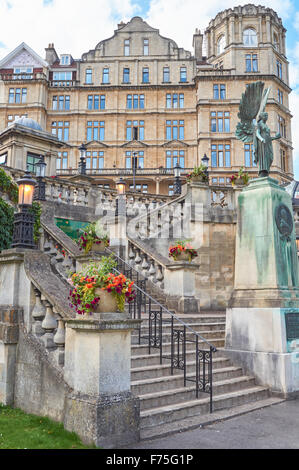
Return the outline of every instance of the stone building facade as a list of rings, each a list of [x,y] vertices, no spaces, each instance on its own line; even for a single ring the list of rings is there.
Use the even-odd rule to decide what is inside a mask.
[[[84,141],[87,145],[87,172],[97,184],[113,188],[117,179],[122,175],[132,189],[134,177],[132,167],[136,164],[136,190],[142,192],[172,194],[174,184],[174,167],[178,161],[185,174],[200,162],[205,153],[210,158],[210,177],[213,184],[230,184],[229,177],[242,166],[252,175],[256,175],[252,146],[236,141],[235,134],[240,97],[247,84],[260,79],[272,88],[267,110],[269,114],[269,125],[274,135],[279,129],[283,139],[274,143],[275,159],[272,170],[272,175],[281,181],[291,181],[293,177],[291,123],[288,99],[289,93],[288,64],[285,51],[285,29],[274,10],[260,6],[248,5],[222,11],[210,23],[204,34],[197,29],[193,37],[193,54],[181,48],[171,39],[166,38],[139,17],[132,18],[127,24],[120,23],[113,36],[98,43],[95,48],[83,54],[81,59],[75,61],[69,53],[58,56],[53,44],[48,44],[45,61],[24,43],[0,61],[0,132],[8,127],[16,118],[24,115],[37,121],[43,129],[51,133],[64,143],[57,156],[57,174],[68,178],[77,172],[80,155],[78,148]],[[207,48],[203,56],[203,43]]]

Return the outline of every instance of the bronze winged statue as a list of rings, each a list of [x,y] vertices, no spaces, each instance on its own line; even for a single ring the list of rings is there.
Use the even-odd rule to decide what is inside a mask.
[[[264,83],[260,81],[248,85],[245,92],[242,96],[240,104],[238,116],[241,122],[238,123],[236,131],[236,138],[246,143],[254,143],[255,164],[259,163],[259,177],[267,177],[269,174],[270,168],[273,162],[273,146],[272,141],[282,138],[278,132],[275,137],[271,137],[271,133],[266,123],[268,118],[268,115],[265,110],[271,88],[264,89]]]

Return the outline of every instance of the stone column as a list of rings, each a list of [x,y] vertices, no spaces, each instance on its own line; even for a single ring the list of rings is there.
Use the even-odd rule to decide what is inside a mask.
[[[271,388],[272,392],[287,398],[299,395],[299,298],[298,265],[294,219],[291,198],[285,190],[279,186],[277,181],[269,177],[252,180],[239,196],[238,205],[238,218],[236,238],[235,277],[234,289],[227,314],[226,337],[226,350],[235,362],[241,363],[247,373],[255,375],[260,383]]]
[[[164,291],[167,296],[166,302],[169,309],[173,309],[180,313],[189,314],[200,313],[200,300],[195,295],[195,274],[199,269],[199,264],[192,263],[185,261],[181,262],[176,262],[170,265],[165,265],[164,276]]]
[[[134,397],[130,391],[131,347],[131,333],[133,329],[138,328],[140,321],[128,320],[124,314],[112,313],[100,314],[99,319],[90,320],[80,319],[66,321],[65,359],[64,377],[69,386],[73,389],[73,393],[69,394],[66,400],[66,409],[64,422],[66,429],[77,432],[85,443],[94,443],[105,448],[114,448],[120,445],[126,445],[139,440],[139,400]]]
[[[0,307],[0,403],[11,407],[14,403],[15,368],[16,360],[16,352],[19,336],[19,329],[18,324],[20,315],[22,315],[22,310],[17,308],[9,307]]]

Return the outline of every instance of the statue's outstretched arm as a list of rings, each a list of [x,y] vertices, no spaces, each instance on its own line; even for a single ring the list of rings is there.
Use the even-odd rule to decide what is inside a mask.
[[[282,138],[280,137],[282,137],[280,133],[277,133],[275,137],[272,137],[272,140],[278,140]]]

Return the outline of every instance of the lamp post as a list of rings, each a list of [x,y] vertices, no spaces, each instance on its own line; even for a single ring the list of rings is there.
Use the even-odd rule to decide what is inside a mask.
[[[19,208],[19,212],[14,217],[14,227],[12,248],[34,249],[35,247],[33,233],[35,218],[33,214],[29,212],[29,211],[32,206],[34,191],[37,182],[32,178],[31,173],[27,170],[25,173],[24,177],[17,181],[19,188],[19,198],[18,202]]]
[[[86,153],[87,149],[84,143],[81,143],[83,144],[79,147],[80,155],[79,172],[80,175],[86,175]]]
[[[175,178],[174,187],[174,194],[179,195],[181,194],[182,190],[182,185],[180,175],[181,177],[181,168],[178,162],[174,168],[174,174]]]
[[[126,183],[122,177],[116,182],[116,184],[118,195],[116,201],[116,216],[125,216],[126,214],[126,203],[125,199],[126,187]]]
[[[34,192],[34,200],[40,201],[44,201],[46,200],[45,193],[46,186],[44,181],[42,180],[45,176],[46,168],[47,164],[44,161],[44,157],[41,156],[40,161],[35,165],[36,169],[37,185]]]
[[[205,166],[205,173],[208,178],[209,173],[208,175],[209,159],[206,154],[205,154],[201,161],[202,161],[203,166]]]

